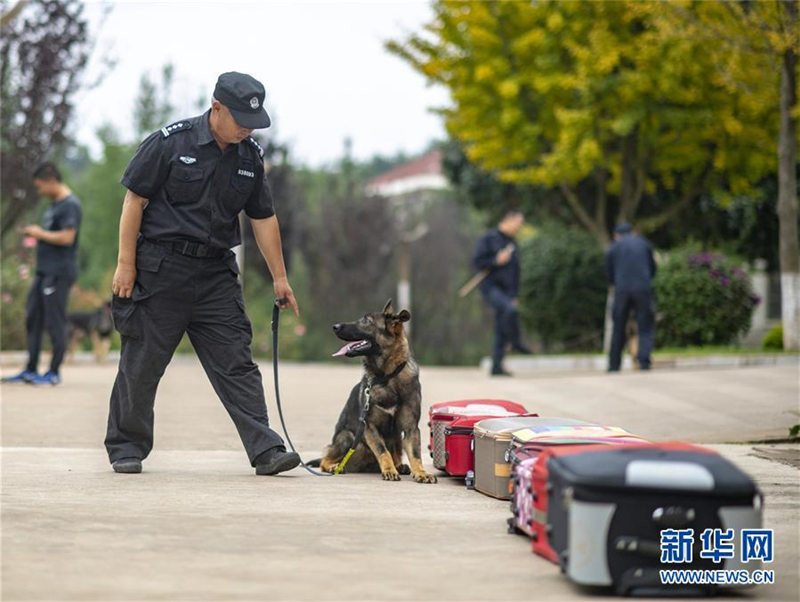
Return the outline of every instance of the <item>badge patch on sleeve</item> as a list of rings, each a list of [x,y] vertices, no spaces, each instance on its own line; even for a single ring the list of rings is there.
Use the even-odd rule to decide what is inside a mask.
[[[255,174],[253,171],[251,171],[243,169],[238,169],[238,170],[237,174],[243,176],[249,177],[250,178],[254,178]]]

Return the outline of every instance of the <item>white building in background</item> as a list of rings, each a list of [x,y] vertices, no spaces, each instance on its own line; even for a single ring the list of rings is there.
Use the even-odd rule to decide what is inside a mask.
[[[442,172],[442,150],[433,150],[418,158],[402,164],[371,179],[366,186],[366,192],[368,196],[381,196],[393,200],[419,196],[427,196],[426,193],[450,189],[449,183]]]
[[[421,216],[424,208],[437,194],[450,189],[449,183],[443,174],[442,167],[442,150],[435,149],[418,158],[402,164],[370,180],[366,186],[366,196],[378,196],[389,199],[393,207],[400,234],[400,242],[398,250],[398,282],[396,308],[413,310],[411,306],[411,262],[410,245],[428,233],[428,227]]]

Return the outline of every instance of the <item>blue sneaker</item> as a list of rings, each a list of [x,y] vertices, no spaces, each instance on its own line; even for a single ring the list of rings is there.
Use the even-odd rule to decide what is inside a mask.
[[[35,385],[57,385],[61,383],[61,379],[59,375],[53,371],[49,371],[41,375],[35,375],[32,379],[26,382]]]
[[[6,383],[23,382],[29,382],[36,378],[40,376],[34,371],[26,369],[12,376],[5,377],[0,380],[0,382]]]

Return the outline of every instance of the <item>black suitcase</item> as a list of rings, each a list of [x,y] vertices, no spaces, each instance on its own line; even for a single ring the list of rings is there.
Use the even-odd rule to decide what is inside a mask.
[[[762,496],[752,479],[727,460],[710,450],[681,443],[669,443],[604,449],[551,457],[548,461],[550,501],[547,512],[547,528],[550,544],[559,557],[562,572],[578,584],[593,586],[613,586],[620,595],[713,594],[715,585],[682,586],[662,584],[659,569],[740,570],[752,571],[761,567],[760,562],[742,563],[738,542],[741,529],[760,529],[762,522]],[[700,556],[701,533],[707,528],[734,529],[737,555],[718,563]],[[692,563],[662,563],[661,530],[693,529]]]

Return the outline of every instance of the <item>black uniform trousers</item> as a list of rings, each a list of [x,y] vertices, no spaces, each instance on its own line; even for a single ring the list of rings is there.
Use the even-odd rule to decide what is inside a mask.
[[[146,458],[153,447],[154,401],[158,384],[184,333],[188,336],[214,389],[233,421],[252,465],[260,454],[274,448],[284,448],[281,437],[270,429],[260,371],[252,359],[250,345],[252,338],[251,324],[245,313],[244,302],[232,254],[223,258],[203,258],[174,254],[165,247],[140,239],[137,254],[137,276],[132,299],[113,297],[112,310],[116,329],[121,333],[122,345],[118,374],[112,390],[105,445],[111,462],[127,457]]]
[[[513,297],[498,286],[487,286],[480,289],[487,303],[493,308],[495,313],[494,334],[492,353],[492,367],[496,370],[502,369],[502,364],[508,345],[521,345],[520,336],[519,313],[517,306],[513,302]]]
[[[616,371],[620,369],[622,351],[625,344],[625,331],[630,311],[634,311],[637,324],[638,348],[637,359],[641,368],[648,369],[651,364],[651,355],[654,345],[654,319],[653,296],[652,291],[648,289],[642,290],[616,290],[612,312],[613,316],[613,327],[609,358],[609,370]]]
[[[70,278],[49,275],[37,274],[29,293],[26,305],[26,326],[29,360],[26,369],[32,371],[37,371],[41,349],[43,333],[46,329],[50,337],[52,345],[52,355],[50,371],[57,373],[63,360],[66,348],[67,330],[66,310],[70,290],[74,280]]]

